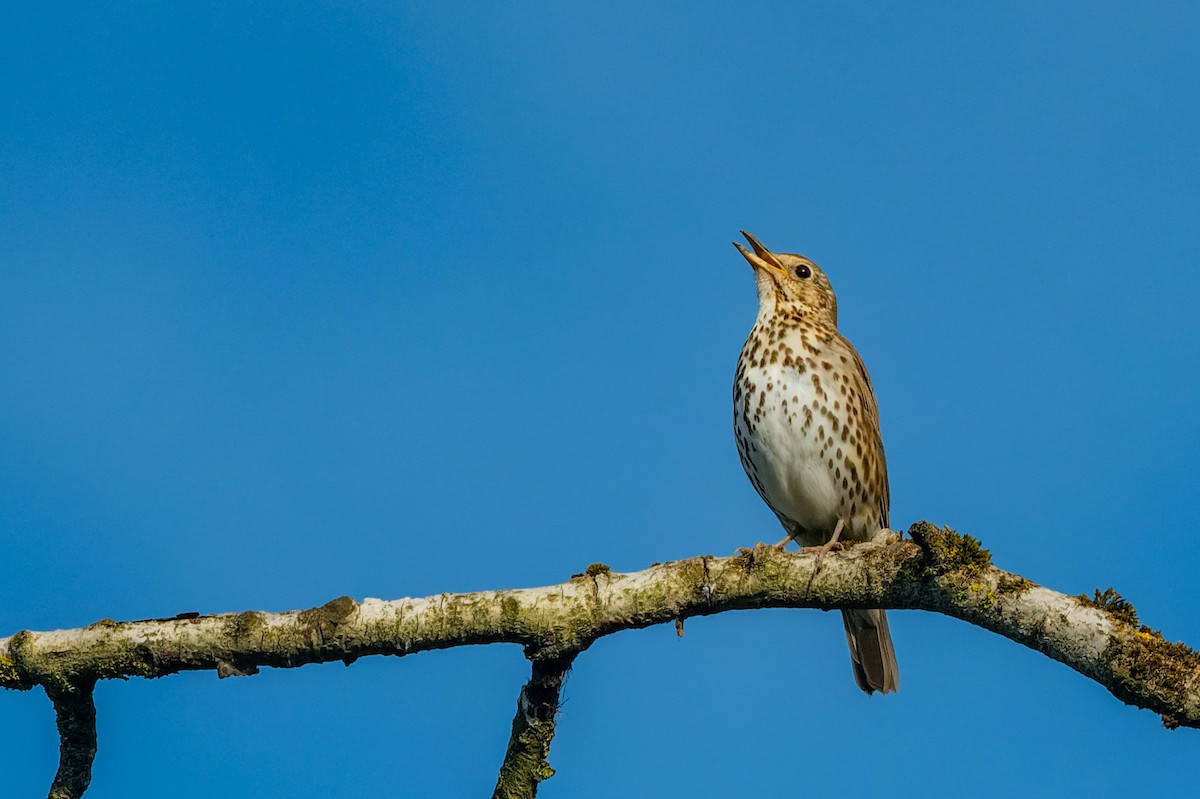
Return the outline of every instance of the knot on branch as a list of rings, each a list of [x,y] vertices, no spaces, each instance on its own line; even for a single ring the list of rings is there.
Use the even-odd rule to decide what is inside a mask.
[[[217,674],[219,679],[224,679],[230,677],[251,676],[259,673],[259,668],[253,664],[248,664],[238,665],[232,662],[221,659],[217,659],[216,664]]]
[[[348,622],[358,609],[359,605],[354,599],[348,596],[341,596],[317,608],[303,611],[299,614],[299,622],[311,629],[313,642],[323,646],[338,639],[339,627]]]
[[[348,596],[341,596],[326,603],[318,608],[303,611],[299,614],[301,621],[307,624],[318,625],[327,625],[331,627],[337,627],[346,621],[358,608],[358,603],[352,598]]]
[[[7,654],[0,653],[0,680],[8,687],[17,690],[30,690],[37,682],[31,677],[26,665],[26,657],[33,640],[33,634],[26,629],[13,635]]]
[[[969,535],[960,535],[948,527],[938,528],[925,520],[912,525],[909,530],[909,535],[922,551],[926,569],[933,577],[952,572],[961,572],[968,575],[977,574],[991,565],[991,556],[978,540]]]

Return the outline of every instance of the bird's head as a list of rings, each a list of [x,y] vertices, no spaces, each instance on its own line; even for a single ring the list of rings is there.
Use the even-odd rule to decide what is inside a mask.
[[[745,231],[740,231],[753,249],[753,253],[735,241],[734,245],[754,269],[761,311],[770,314],[797,315],[815,322],[821,321],[837,326],[837,301],[831,285],[823,271],[811,260],[798,254],[776,253],[769,250],[755,237]]]

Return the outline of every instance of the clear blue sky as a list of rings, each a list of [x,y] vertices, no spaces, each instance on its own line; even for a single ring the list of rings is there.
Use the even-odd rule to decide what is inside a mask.
[[[595,560],[625,570],[778,538],[777,524],[743,477],[730,430],[731,372],[756,309],[751,273],[729,242],[745,227],[776,249],[805,252],[824,266],[839,293],[842,327],[865,357],[879,395],[897,528],[923,518],[980,536],[999,565],[1071,594],[1113,584],[1167,637],[1200,645],[1200,557],[1195,544],[1200,338],[1200,14],[1191,3],[946,4],[840,4],[253,4],[253,9],[173,4],[7,10],[0,44],[0,634],[178,613],[306,608],[340,595],[387,597],[558,583]],[[544,797],[993,794],[1112,797],[1194,791],[1198,732],[1173,732],[1046,657],[949,618],[914,612],[892,614],[903,683],[899,695],[867,698],[854,687],[837,615],[795,610],[723,616],[611,637],[581,657],[570,680]],[[518,648],[493,646],[217,680],[210,672],[99,687],[100,747],[91,797],[480,796],[490,793],[527,666]],[[51,709],[41,693],[1,695],[0,758],[7,796],[43,796],[57,756]]]

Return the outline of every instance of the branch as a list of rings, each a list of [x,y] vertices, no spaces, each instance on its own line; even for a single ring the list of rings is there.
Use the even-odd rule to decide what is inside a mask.
[[[96,728],[96,711],[93,699],[94,683],[86,683],[80,686],[46,687],[46,692],[55,707],[57,726],[60,738],[60,763],[47,799],[77,799],[83,795],[91,781],[91,770],[96,750],[97,739]]]
[[[575,655],[571,654],[566,656],[532,661],[532,676],[520,693],[512,730],[504,761],[501,767],[493,799],[531,799],[536,796],[538,783],[554,775],[554,770],[548,763],[549,748],[555,729],[555,720],[560,700],[561,687]]]
[[[199,614],[122,623],[106,619],[80,629],[35,633],[26,631],[0,640],[0,687],[18,689],[45,686],[58,707],[66,767],[91,761],[95,734],[86,735],[91,685],[98,679],[163,676],[186,670],[213,670],[221,677],[253,674],[262,666],[289,667],[382,654],[397,655],[471,644],[510,643],[523,645],[535,668],[522,696],[535,704],[531,722],[519,710],[505,767],[520,754],[522,733],[542,729],[545,747],[533,754],[544,767],[558,697],[552,669],[562,671],[597,638],[617,632],[732,610],[760,608],[872,608],[928,610],[954,616],[1035,649],[1100,683],[1122,701],[1159,713],[1168,727],[1200,727],[1200,655],[1139,623],[1131,606],[1110,590],[1090,597],[1062,595],[995,567],[975,539],[921,522],[910,528],[911,542],[889,532],[828,558],[819,573],[814,573],[815,557],[763,549],[725,558],[706,556],[656,565],[636,573],[618,574],[599,564],[557,586],[393,600],[339,598],[315,609],[279,613]],[[506,783],[503,769],[497,794]]]

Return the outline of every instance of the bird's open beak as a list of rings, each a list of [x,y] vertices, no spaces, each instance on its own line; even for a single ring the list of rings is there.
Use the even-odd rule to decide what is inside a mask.
[[[787,271],[774,254],[770,251],[754,236],[744,231],[740,231],[754,250],[750,251],[736,241],[732,243],[756,271],[763,270],[770,274],[781,275]]]

